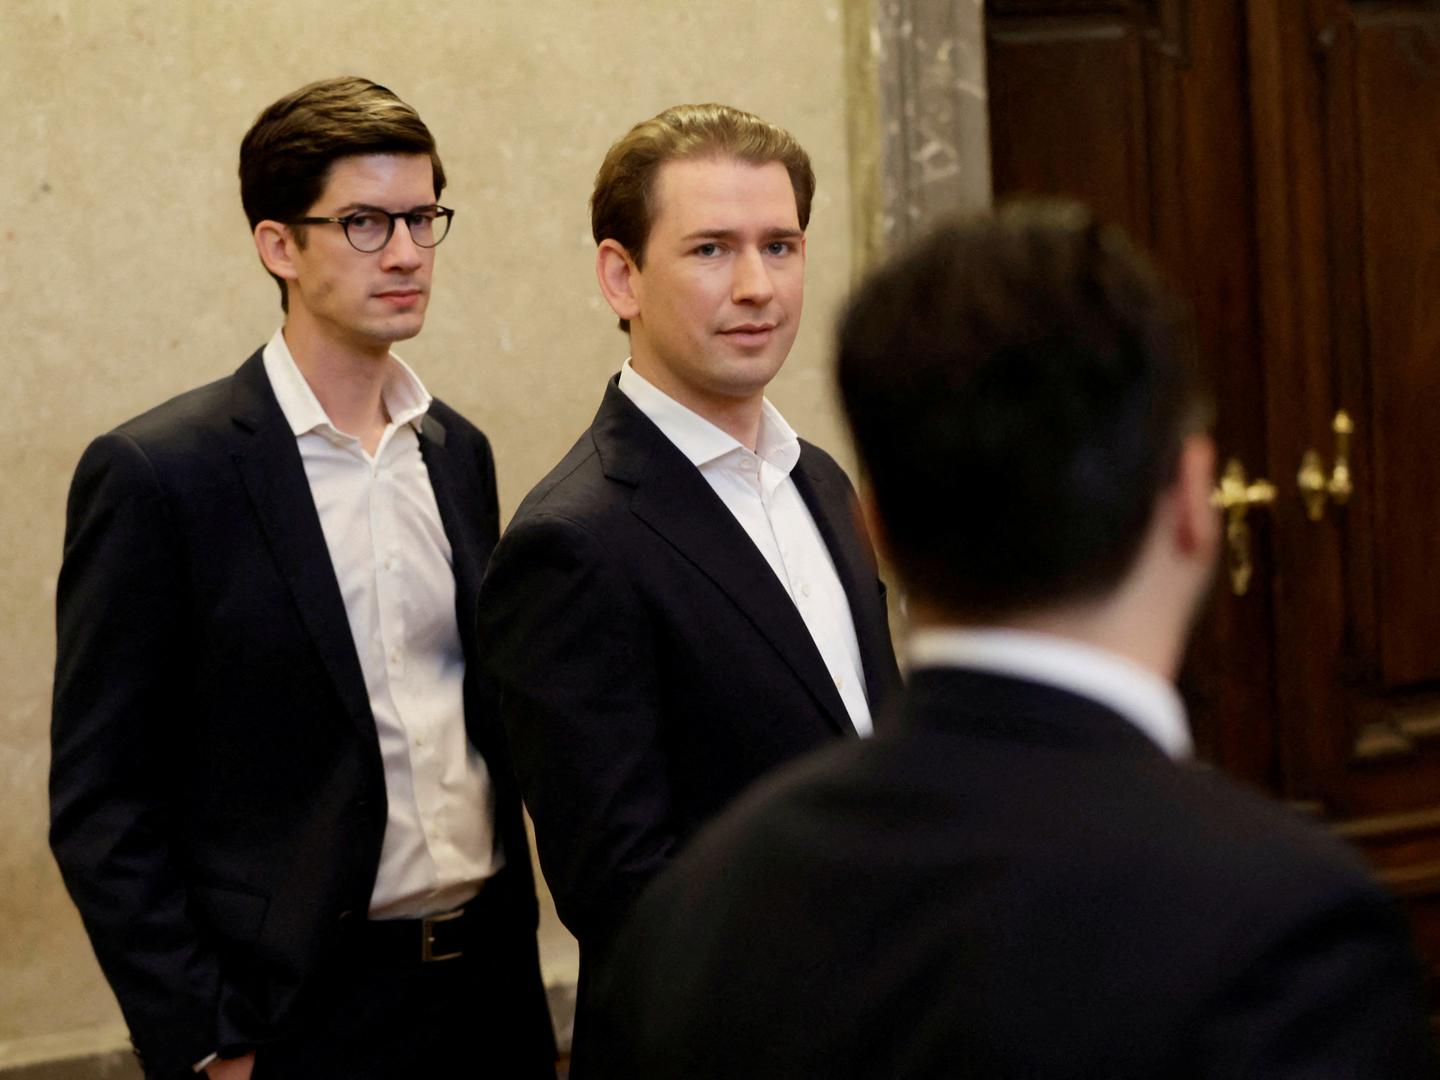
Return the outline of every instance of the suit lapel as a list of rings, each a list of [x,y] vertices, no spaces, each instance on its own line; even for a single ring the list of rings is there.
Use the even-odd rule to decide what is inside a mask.
[[[233,420],[245,434],[233,454],[274,559],[294,599],[301,618],[353,722],[368,741],[375,742],[376,735],[364,679],[331,559],[296,441],[276,401],[263,367],[262,352],[256,351],[233,378]]]
[[[798,491],[809,509],[829,552],[847,597],[857,637],[869,703],[876,712],[890,688],[899,680],[888,628],[888,617],[880,598],[877,572],[873,557],[861,542],[854,497],[848,485],[840,486],[814,466],[815,451],[802,441],[802,454],[792,474]]]
[[[446,429],[438,419],[427,413],[422,420],[419,442],[435,496],[442,525],[451,548],[453,573],[455,578],[457,619],[464,654],[469,662],[475,657],[475,604],[482,574],[475,558],[474,526],[473,515],[480,509],[477,505],[469,516],[459,510],[464,503],[457,486],[460,482],[452,448],[448,446]]]
[[[748,535],[692,463],[620,391],[612,379],[593,430],[606,476],[635,486],[631,510],[717,586],[739,608],[813,696],[827,722],[840,733],[853,735],[856,731],[798,609]]]

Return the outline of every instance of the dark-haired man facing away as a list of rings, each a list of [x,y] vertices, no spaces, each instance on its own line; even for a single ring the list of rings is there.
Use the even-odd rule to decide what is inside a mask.
[[[553,1076],[553,1049],[534,939],[537,909],[519,801],[473,639],[475,598],[498,528],[493,462],[486,436],[428,392],[389,348],[422,330],[436,248],[451,214],[437,203],[445,178],[432,136],[417,114],[386,88],[356,77],[309,84],[265,109],[241,143],[240,191],[261,260],[280,286],[285,325],[233,375],[168,402],[91,443],[73,479],[59,592],[51,786],[53,848],[149,1076],[394,1078]]]
[[[850,482],[829,455],[797,437],[763,393],[789,354],[802,314],[806,228],[815,181],[807,154],[790,134],[752,115],[721,105],[677,106],[637,125],[612,146],[596,177],[591,209],[600,288],[628,334],[630,356],[608,388],[589,431],[525,500],[498,548],[482,592],[481,629],[545,872],[561,917],[580,942],[581,970],[574,1057],[577,1076],[588,1066],[587,985],[604,962],[610,937],[638,892],[700,826],[759,775],[823,743],[864,734],[897,674],[871,548],[856,528]]]
[[[615,1077],[679,1078],[1009,1078],[1394,1080],[1436,1075],[1413,959],[1400,914],[1353,856],[1312,824],[1189,763],[1190,737],[1172,682],[1193,615],[1211,580],[1219,527],[1210,501],[1214,453],[1176,311],[1143,262],[1116,233],[1076,206],[1018,206],[991,220],[940,229],[870,279],[851,302],[840,332],[839,379],[846,412],[872,486],[877,530],[908,590],[916,626],[901,725],[870,742],[825,751],[762,784],[695,840],[646,895],[617,943],[612,978],[595,992],[597,1022],[610,1034]]]

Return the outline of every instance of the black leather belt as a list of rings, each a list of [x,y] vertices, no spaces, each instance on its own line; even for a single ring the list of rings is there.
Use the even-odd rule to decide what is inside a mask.
[[[355,929],[354,946],[369,958],[398,965],[438,963],[462,958],[474,937],[474,922],[478,917],[475,900],[463,907],[417,919],[388,919],[363,921]]]
[[[374,962],[403,966],[458,960],[468,952],[495,947],[494,934],[502,933],[509,923],[505,916],[512,905],[516,881],[508,866],[484,882],[479,892],[459,908],[416,919],[345,920],[342,924],[346,941],[345,947]]]

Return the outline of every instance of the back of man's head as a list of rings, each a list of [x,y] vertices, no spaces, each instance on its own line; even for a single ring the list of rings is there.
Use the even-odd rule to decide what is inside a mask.
[[[1173,482],[1183,438],[1201,426],[1205,414],[1186,317],[1147,264],[1118,231],[1076,204],[1017,203],[986,219],[944,225],[871,276],[854,296],[841,320],[838,377],[844,405],[867,474],[890,553],[913,595],[942,612],[975,620],[1101,598],[1125,577],[1145,538],[1158,495]]]
[[[321,196],[334,162],[343,157],[373,154],[416,154],[430,157],[436,199],[445,188],[446,178],[433,136],[416,111],[386,87],[359,76],[343,76],[312,82],[282,97],[262,111],[242,140],[239,156],[239,174],[243,207],[252,230],[262,219],[286,223],[305,214]],[[305,226],[295,226],[297,241],[304,246]],[[278,278],[283,306],[288,306],[285,284]]]

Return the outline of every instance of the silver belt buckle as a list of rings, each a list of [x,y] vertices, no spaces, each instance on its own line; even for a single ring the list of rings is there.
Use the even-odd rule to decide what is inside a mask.
[[[422,918],[421,962],[426,963],[443,961],[459,958],[463,955],[463,951],[440,953],[434,952],[435,937],[433,927],[437,924],[459,919],[465,912],[462,908],[427,917]]]

